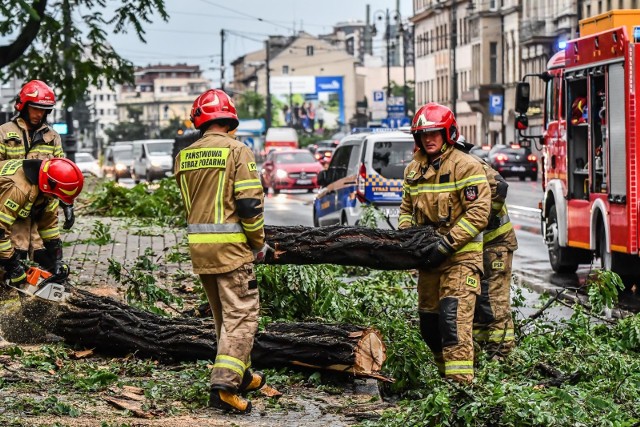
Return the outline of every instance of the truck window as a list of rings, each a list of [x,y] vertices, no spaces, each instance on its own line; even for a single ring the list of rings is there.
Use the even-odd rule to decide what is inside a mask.
[[[560,80],[557,76],[548,81],[546,85],[545,108],[545,128],[548,128],[549,123],[558,120],[558,107],[560,96]]]
[[[413,153],[414,141],[404,140],[406,141],[399,140],[397,141],[378,141],[374,143],[372,162],[372,168],[383,177],[389,179],[403,179],[404,175],[404,171],[409,162],[413,159]]]

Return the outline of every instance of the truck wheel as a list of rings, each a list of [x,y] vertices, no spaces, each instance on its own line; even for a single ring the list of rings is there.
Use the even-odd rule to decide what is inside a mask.
[[[554,205],[550,209],[545,226],[545,240],[548,248],[550,264],[551,264],[553,270],[558,273],[575,273],[578,267],[578,263],[572,260],[572,249],[559,246],[559,233],[556,209]]]

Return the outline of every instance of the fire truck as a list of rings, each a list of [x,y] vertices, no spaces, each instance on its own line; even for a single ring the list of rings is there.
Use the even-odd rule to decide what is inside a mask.
[[[516,125],[521,137],[538,139],[543,147],[543,198],[541,202],[541,227],[548,249],[552,270],[561,273],[574,273],[580,264],[589,264],[599,257],[602,268],[622,274],[640,275],[639,239],[640,129],[640,100],[637,86],[640,82],[640,10],[614,10],[579,21],[580,37],[566,42],[566,47],[551,57],[544,73],[525,75],[516,87]],[[522,131],[528,128],[529,86],[526,78],[541,78],[545,84],[543,131],[541,135],[525,135]]]

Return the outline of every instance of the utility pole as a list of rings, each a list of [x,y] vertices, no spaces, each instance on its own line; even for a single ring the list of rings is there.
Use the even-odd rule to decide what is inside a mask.
[[[451,31],[450,35],[451,53],[450,63],[451,65],[451,73],[450,92],[452,108],[451,109],[454,115],[457,116],[457,99],[458,95],[457,84],[456,61],[457,33],[457,11],[456,0],[453,0],[451,8]]]
[[[220,78],[220,87],[224,92],[225,86],[225,67],[224,52],[225,30],[221,28],[220,32],[221,44],[221,57]]]
[[[65,120],[67,124],[67,134],[63,136],[64,150],[66,157],[75,162],[75,154],[77,150],[77,139],[76,139],[72,112],[73,106],[67,104],[65,100],[64,110],[65,108]],[[71,10],[69,0],[63,0],[62,8],[63,22],[64,51],[63,56],[67,53],[70,48],[70,41],[72,24],[71,15]],[[65,84],[70,84],[73,80],[72,70],[70,61],[65,60],[64,71],[64,77]]]
[[[271,111],[272,107],[270,85],[270,45],[269,40],[265,40],[266,52],[266,92],[267,96],[266,103],[266,128],[269,129],[272,123],[272,113]]]
[[[391,94],[391,88],[390,84],[391,80],[390,75],[390,20],[389,9],[386,9],[385,20],[385,25],[386,31],[385,29],[386,47],[386,56],[387,78],[387,105]]]

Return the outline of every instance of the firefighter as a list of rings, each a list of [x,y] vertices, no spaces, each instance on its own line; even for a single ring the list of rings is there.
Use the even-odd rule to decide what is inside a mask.
[[[469,382],[474,378],[472,328],[476,297],[480,292],[480,277],[482,273],[482,231],[487,225],[491,203],[490,189],[482,166],[471,156],[453,148],[458,136],[456,120],[450,109],[437,103],[428,103],[417,111],[411,125],[411,130],[418,148],[412,161],[405,170],[402,201],[400,209],[399,228],[428,225],[434,226],[441,237],[424,249],[425,269],[419,271],[418,284],[418,307],[421,335],[433,353],[439,371],[445,378],[458,382]]]
[[[12,120],[0,126],[0,160],[17,159],[47,159],[64,157],[60,135],[48,125],[47,120],[48,115],[54,108],[56,100],[53,90],[45,83],[39,80],[31,80],[22,87],[16,99],[14,107],[16,113]],[[25,260],[30,254],[32,259],[46,269],[54,264],[56,251],[61,244],[58,223],[52,223],[50,228],[39,232],[36,226],[29,217],[15,222],[12,229],[12,240],[19,257]],[[74,222],[75,218],[72,205],[63,205],[63,211],[65,216],[64,229],[70,229]],[[46,209],[56,213],[59,205],[58,200],[52,199]]]
[[[263,193],[253,153],[249,148],[229,135],[239,124],[234,103],[224,91],[211,89],[199,96],[192,105],[191,120],[201,133],[201,138],[180,152],[176,158],[174,171],[187,213],[188,239],[194,272],[199,274],[213,313],[216,328],[217,352],[211,375],[210,406],[223,410],[247,413],[251,411],[251,402],[240,394],[264,386],[265,378],[261,372],[252,372],[250,368],[250,354],[258,324],[259,298],[253,263],[262,261],[269,247],[264,241]]]
[[[506,203],[508,184],[501,175],[482,159],[472,155],[481,163],[485,171],[491,190],[491,211],[488,224],[483,234],[483,275],[481,279],[481,292],[476,301],[473,335],[475,341],[493,357],[502,358],[512,351],[515,346],[514,326],[511,311],[510,289],[513,254],[517,247],[517,239],[508,215]],[[461,135],[455,147],[467,153],[473,146]]]
[[[70,206],[82,190],[84,178],[76,164],[65,158],[54,158],[50,160],[32,159],[17,159],[0,162],[0,266],[5,270],[5,279],[14,287],[24,284],[26,280],[26,274],[18,253],[12,242],[13,223],[29,217],[39,231],[51,229],[57,225],[58,219],[57,211],[49,211],[50,200],[55,199]],[[44,266],[56,276],[63,279],[68,276],[69,268],[63,261],[62,244],[59,238],[45,238],[44,244],[52,250],[51,265]]]

